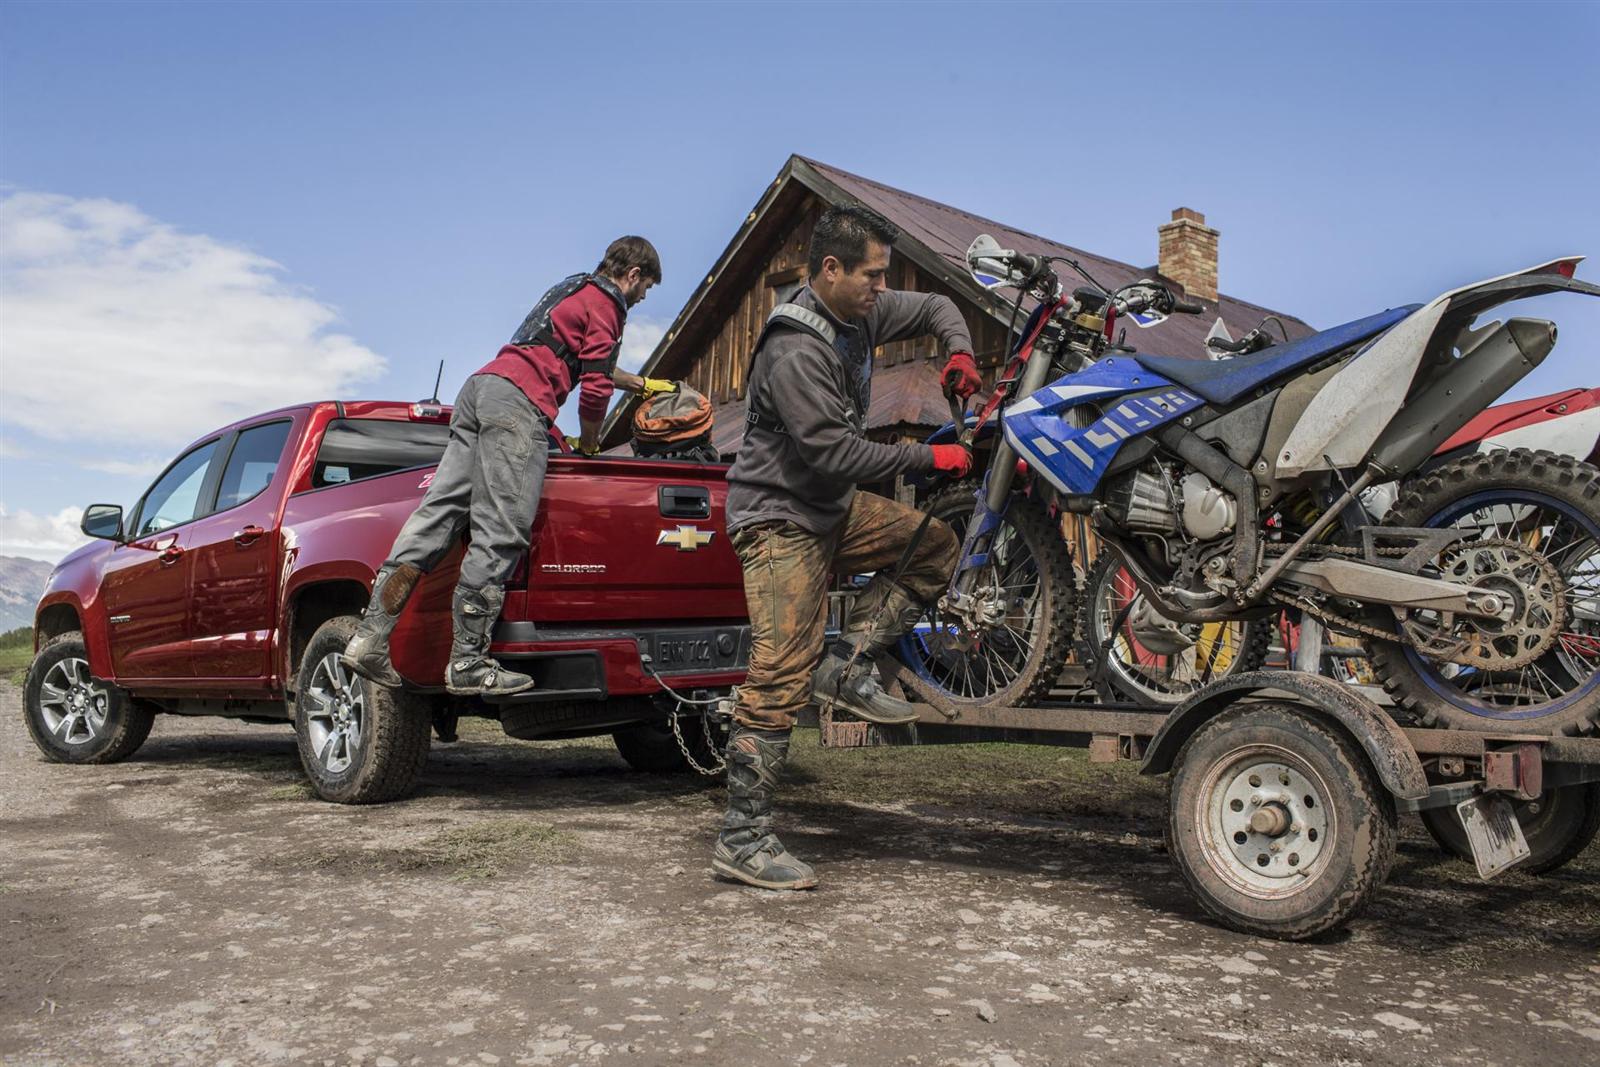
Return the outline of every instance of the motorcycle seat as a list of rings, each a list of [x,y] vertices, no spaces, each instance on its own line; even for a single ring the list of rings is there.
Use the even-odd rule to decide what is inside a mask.
[[[1258,352],[1218,361],[1180,357],[1138,354],[1134,357],[1140,366],[1186,388],[1214,405],[1229,405],[1256,389],[1272,384],[1349,346],[1375,337],[1409,315],[1422,305],[1411,305],[1384,311],[1290,342],[1279,344]]]

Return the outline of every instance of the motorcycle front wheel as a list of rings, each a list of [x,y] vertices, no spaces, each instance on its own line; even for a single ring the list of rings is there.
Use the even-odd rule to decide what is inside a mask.
[[[1508,619],[1478,620],[1416,611],[1413,624],[1440,641],[1469,641],[1481,662],[1464,664],[1430,656],[1415,644],[1369,639],[1372,666],[1395,701],[1425,726],[1524,734],[1579,734],[1600,731],[1600,470],[1572,458],[1543,451],[1501,450],[1461,458],[1413,481],[1384,520],[1384,526],[1456,528],[1466,532],[1465,542],[1444,550],[1434,564],[1442,574],[1507,596]]]
[[[1106,549],[1091,569],[1081,592],[1080,647],[1079,657],[1102,700],[1128,701],[1152,707],[1173,707],[1213,681],[1260,668],[1266,659],[1273,626],[1271,618],[1181,625],[1163,617],[1147,602],[1115,550]]]
[[[900,675],[915,697],[960,705],[1027,706],[1046,696],[1064,667],[1074,636],[1076,580],[1070,556],[1055,523],[1027,498],[1013,498],[994,535],[987,562],[978,572],[971,593],[991,608],[989,622],[975,627],[933,605],[900,641],[897,654],[909,669]],[[925,508],[949,526],[963,540],[973,512],[978,482],[966,481],[937,492]]]

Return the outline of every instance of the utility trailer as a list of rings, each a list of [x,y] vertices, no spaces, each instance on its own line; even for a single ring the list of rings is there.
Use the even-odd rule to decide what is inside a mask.
[[[1139,760],[1142,774],[1171,774],[1166,842],[1177,868],[1205,909],[1224,924],[1247,933],[1288,940],[1307,938],[1341,925],[1362,908],[1387,877],[1395,850],[1400,813],[1419,812],[1440,845],[1474,861],[1485,879],[1518,865],[1535,872],[1552,871],[1580,853],[1600,829],[1600,738],[1548,737],[1413,728],[1400,725],[1362,688],[1293,669],[1245,673],[1207,686],[1169,712],[1139,706],[1052,701],[1029,707],[927,706],[917,722],[903,728],[818,717],[823,744],[830,747],[991,742],[1046,744],[1088,748],[1091,761]]]

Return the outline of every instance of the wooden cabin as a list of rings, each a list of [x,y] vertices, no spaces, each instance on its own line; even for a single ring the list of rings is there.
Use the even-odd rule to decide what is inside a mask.
[[[1107,287],[1154,276],[1208,307],[1205,316],[1179,316],[1129,339],[1148,351],[1205,358],[1204,339],[1219,317],[1235,338],[1274,314],[1293,338],[1313,331],[1301,320],[1216,292],[1216,233],[1198,212],[1182,207],[1159,229],[1160,263],[1140,267],[1088,252],[798,156],[791,156],[755,205],[642,368],[647,376],[683,380],[710,398],[716,413],[715,446],[727,457],[739,450],[745,424],[745,385],[753,347],[769,312],[805,284],[808,241],[816,219],[829,204],[859,204],[881,213],[903,230],[891,261],[890,288],[942,293],[955,300],[969,323],[978,364],[989,386],[1007,351],[1013,292],[988,293],[970,277],[963,254],[978,233],[990,233],[1004,246],[1026,252],[1072,257]],[[934,339],[882,345],[876,352],[868,435],[879,440],[919,440],[950,418],[937,381],[945,358]],[[626,448],[634,400],[614,409],[602,434],[606,448]]]

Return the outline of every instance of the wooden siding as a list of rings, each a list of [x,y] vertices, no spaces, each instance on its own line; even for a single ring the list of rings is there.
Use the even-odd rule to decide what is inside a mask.
[[[695,358],[684,380],[718,404],[743,397],[750,357],[764,322],[777,302],[779,291],[806,280],[806,259],[811,231],[824,206],[816,196],[809,196],[777,238],[769,243],[760,267],[741,280],[738,301],[724,315],[711,340]],[[1004,327],[965,298],[935,279],[928,278],[904,255],[892,257],[889,279],[889,287],[906,291],[942,293],[956,301],[972,331],[976,358],[988,384],[1007,349]],[[938,340],[928,337],[881,346],[874,355],[877,365],[890,366],[915,360],[944,359]]]

